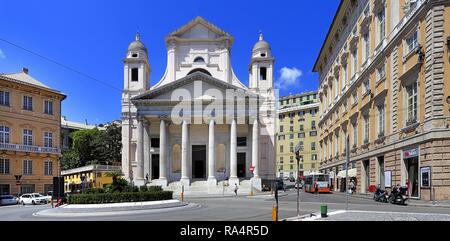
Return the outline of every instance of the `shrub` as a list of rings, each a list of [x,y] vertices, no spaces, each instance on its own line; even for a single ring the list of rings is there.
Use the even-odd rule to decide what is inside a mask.
[[[102,188],[88,188],[82,191],[83,194],[92,194],[101,193],[105,193],[105,190]]]
[[[145,184],[144,186],[140,186],[139,190],[142,192],[147,192],[148,190],[148,188]]]
[[[150,186],[149,188],[148,186],[148,191],[150,192],[154,192],[163,191],[162,187],[160,186]]]
[[[69,204],[92,204],[111,203],[134,202],[149,201],[168,200],[172,199],[173,191],[168,191],[150,192],[141,192],[109,193],[84,194],[73,195],[69,196]]]

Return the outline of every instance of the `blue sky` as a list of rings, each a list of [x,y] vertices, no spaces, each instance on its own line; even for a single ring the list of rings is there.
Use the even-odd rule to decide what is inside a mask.
[[[123,60],[129,43],[134,39],[134,35],[138,30],[149,52],[149,60],[152,68],[151,85],[155,84],[163,76],[166,66],[166,49],[164,41],[165,36],[199,15],[231,34],[235,39],[232,51],[232,65],[237,76],[244,84],[248,84],[248,67],[252,47],[258,39],[258,32],[262,31],[265,39],[269,42],[276,60],[275,78],[279,86],[281,95],[313,90],[318,86],[317,74],[312,73],[312,68],[340,1],[339,0],[305,1],[294,0],[290,1],[239,1],[235,0],[219,1],[204,0],[186,1],[109,0],[37,1],[12,1],[0,0],[0,39],[4,39],[45,56],[106,83],[102,84],[49,62],[0,40],[0,73],[19,72],[23,66],[29,68],[31,75],[45,84],[63,92],[69,97],[63,102],[62,112],[69,120],[80,121],[88,120],[91,124],[104,123],[120,118],[121,89],[123,88]]]

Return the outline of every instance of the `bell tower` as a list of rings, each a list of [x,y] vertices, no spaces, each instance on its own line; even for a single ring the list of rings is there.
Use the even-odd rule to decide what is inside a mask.
[[[258,42],[254,46],[252,52],[251,62],[249,68],[249,88],[258,90],[264,92],[273,88],[274,81],[273,78],[274,73],[273,72],[275,59],[273,58],[270,46],[264,39],[262,33],[260,33]]]

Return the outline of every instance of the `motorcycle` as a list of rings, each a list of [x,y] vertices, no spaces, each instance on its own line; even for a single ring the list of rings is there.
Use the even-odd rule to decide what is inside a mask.
[[[396,187],[398,186],[394,187],[388,199],[391,204],[398,204],[405,205],[406,202],[408,198],[407,193],[408,188],[406,187]]]
[[[381,187],[377,187],[377,189],[375,193],[374,192],[374,196],[373,199],[378,202],[382,202],[386,203],[388,202],[389,194],[388,196],[387,191],[381,189]]]

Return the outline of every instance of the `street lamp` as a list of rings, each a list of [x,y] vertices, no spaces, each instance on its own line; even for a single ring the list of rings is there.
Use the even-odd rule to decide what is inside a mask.
[[[300,143],[298,143],[295,149],[296,158],[297,162],[297,197],[297,217],[301,216],[300,215],[300,208],[299,204],[300,200],[299,198],[300,182],[299,173],[300,175],[300,170],[299,166],[300,164],[300,160],[303,161],[301,157],[300,158],[300,153],[301,147]]]

